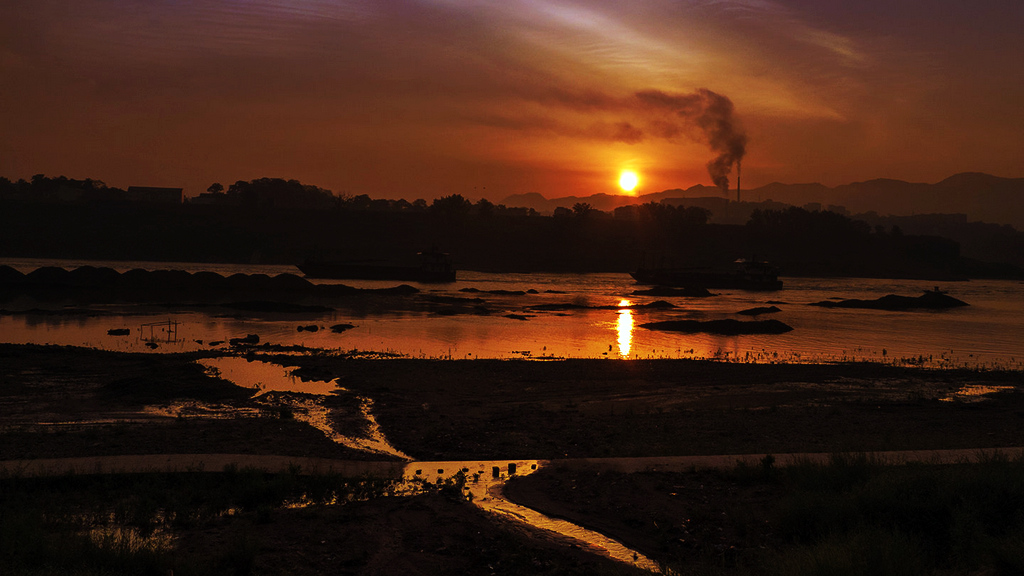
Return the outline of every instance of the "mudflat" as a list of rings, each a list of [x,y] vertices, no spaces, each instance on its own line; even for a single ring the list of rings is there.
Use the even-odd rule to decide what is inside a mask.
[[[1024,444],[1024,397],[1020,372],[932,370],[874,364],[764,365],[678,360],[583,360],[539,361],[376,359],[321,354],[249,356],[292,368],[299,379],[335,381],[340,389],[327,397],[279,392],[260,396],[205,371],[195,360],[211,354],[132,354],[47,346],[0,345],[0,460],[143,454],[241,454],[365,460],[395,460],[395,456],[347,448],[307,422],[302,406],[321,407],[335,433],[356,436],[368,433],[367,406],[388,443],[416,460],[559,459],[724,454],[961,449],[993,449]],[[345,511],[323,508],[274,512],[274,522],[245,524],[254,542],[254,573],[269,573],[292,561],[294,573],[315,573],[343,557],[347,573],[437,573],[447,566],[511,573],[532,565],[540,573],[620,571],[615,563],[594,566],[583,551],[508,522],[484,522],[478,510],[433,497],[351,503]],[[597,475],[559,469],[556,465],[511,484],[510,495],[525,504],[611,532],[656,559],[661,541],[633,525],[642,516],[656,516],[650,495],[672,499],[661,510],[709,515],[740,500],[763,506],[767,493],[715,476]],[[721,535],[714,523],[692,527],[672,549],[673,559],[710,545],[732,547],[743,535]],[[180,541],[200,555],[241,528],[236,521],[182,531]],[[379,552],[344,556],[340,542]],[[566,492],[567,483],[591,490],[585,502],[574,502],[580,492]],[[696,482],[709,489],[696,492],[672,488]],[[590,513],[598,496],[614,504]],[[466,541],[480,543],[489,554],[480,556]],[[318,530],[331,530],[334,539],[310,536]],[[423,570],[410,568],[408,558],[416,558]],[[382,569],[389,561],[403,571]]]
[[[868,364],[806,365],[760,365],[681,360],[580,360],[546,361],[367,359],[325,355],[258,355],[259,359],[291,367],[298,378],[336,382],[343,390],[320,399],[337,431],[357,434],[367,426],[359,405],[367,398],[383,433],[394,446],[417,460],[451,460],[505,458],[543,459],[721,454],[983,448],[1020,445],[1024,436],[1024,398],[1021,373],[961,370],[931,370]],[[0,459],[95,455],[173,453],[234,453],[365,459],[389,458],[345,448],[294,416],[295,407],[274,403],[274,396],[254,402],[254,393],[207,373],[196,361],[201,354],[128,354],[67,347],[0,345],[0,428],[6,441],[0,445]]]

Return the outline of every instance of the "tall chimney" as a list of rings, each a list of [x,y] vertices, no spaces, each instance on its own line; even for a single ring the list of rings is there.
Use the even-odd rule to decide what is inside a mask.
[[[741,174],[741,165],[740,161],[737,161],[737,202],[741,202],[741,186],[740,188],[741,180],[740,181]]]

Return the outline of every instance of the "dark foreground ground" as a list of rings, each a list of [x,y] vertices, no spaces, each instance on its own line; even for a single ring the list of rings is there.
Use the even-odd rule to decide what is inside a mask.
[[[361,397],[373,399],[373,413],[391,444],[416,459],[565,458],[1006,447],[1024,445],[1024,400],[1019,373],[919,370],[866,364],[826,366],[724,364],[689,361],[485,361],[370,360],[308,355],[262,358],[298,367],[303,378],[337,381],[347,390],[325,400],[336,430],[357,436],[366,425],[358,409]],[[197,453],[269,454],[364,459],[387,459],[343,447],[303,422],[283,403],[251,400],[252,393],[206,374],[189,355],[137,355],[51,347],[1,345],[0,350],[0,460],[122,454]],[[237,513],[188,522],[161,520],[158,525],[177,536],[177,551],[197,560],[177,571],[268,574],[623,573],[632,570],[517,525],[497,521],[452,495],[435,494],[289,509],[276,500],[228,503]],[[697,471],[675,474],[602,474],[550,468],[511,483],[512,499],[613,535],[658,561],[697,573],[764,573],[761,550],[781,550],[810,538],[798,529],[766,529],[793,515],[779,506],[796,488],[767,462],[762,469],[716,473]],[[999,511],[1012,520],[990,524],[952,508],[920,508],[921,522],[939,525],[949,516],[966,533],[1000,532],[964,565],[934,558],[918,532],[884,520],[886,542],[908,540],[919,555],[892,561],[905,573],[1012,573],[1015,537],[1024,546],[1024,481],[1001,492]],[[139,487],[100,497],[95,486],[50,486],[7,477],[4,535],[33,533],[10,520],[23,504],[37,498],[56,502],[77,491],[128,509],[160,496],[138,497]],[[32,563],[5,547],[0,562],[17,572],[44,573],[74,572]],[[49,511],[36,539],[43,542],[79,525]],[[869,466],[846,466],[841,486],[876,482],[877,471]],[[892,491],[923,492],[914,482],[934,487],[947,473],[939,470],[928,480],[897,481]],[[1006,388],[978,401],[956,394],[966,387]],[[863,547],[875,549],[876,532],[856,533]],[[821,530],[844,533],[826,523]]]

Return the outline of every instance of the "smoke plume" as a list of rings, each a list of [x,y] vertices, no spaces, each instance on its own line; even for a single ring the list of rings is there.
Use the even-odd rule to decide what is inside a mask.
[[[729,189],[729,176],[735,163],[737,167],[745,154],[747,137],[733,118],[734,105],[729,98],[703,88],[689,94],[674,95],[655,90],[638,92],[636,96],[645,107],[674,112],[687,124],[697,127],[711,149],[717,156],[707,163],[707,168],[714,184],[724,190]]]

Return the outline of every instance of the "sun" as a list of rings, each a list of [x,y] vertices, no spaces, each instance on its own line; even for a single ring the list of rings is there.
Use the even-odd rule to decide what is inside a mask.
[[[620,174],[618,182],[621,189],[625,192],[630,193],[636,188],[639,182],[638,174],[634,171],[630,170],[623,170]]]

